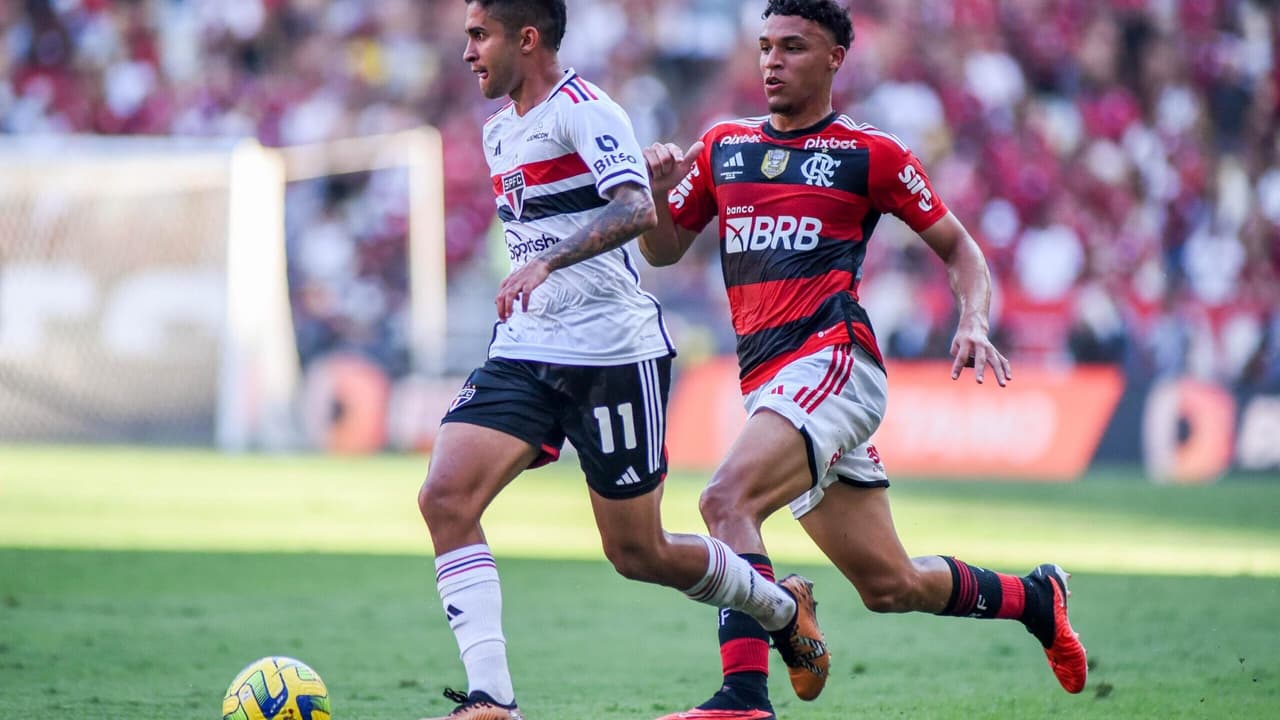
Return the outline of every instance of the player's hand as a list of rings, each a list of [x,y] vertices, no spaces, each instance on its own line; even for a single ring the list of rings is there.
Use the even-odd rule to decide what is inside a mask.
[[[1009,362],[994,346],[989,339],[985,328],[974,324],[961,323],[951,345],[951,353],[954,358],[952,373],[953,380],[958,379],[964,367],[975,367],[975,379],[979,384],[983,383],[985,368],[989,365],[994,373],[999,386],[1004,387],[1011,379],[1011,367]]]
[[[499,321],[506,322],[514,312],[515,303],[519,300],[522,312],[528,310],[530,293],[547,279],[552,270],[548,263],[540,258],[534,257],[524,265],[507,276],[500,285],[495,300]]]
[[[660,196],[664,195],[681,182],[689,172],[704,147],[703,141],[697,141],[686,150],[682,151],[678,145],[671,143],[654,143],[643,150],[651,181],[651,187],[654,194]]]

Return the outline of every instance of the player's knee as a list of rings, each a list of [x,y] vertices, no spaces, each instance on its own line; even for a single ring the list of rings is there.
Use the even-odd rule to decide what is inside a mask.
[[[452,482],[445,478],[429,474],[418,492],[418,504],[420,512],[429,529],[434,533],[444,532],[452,525],[471,526],[479,519],[472,516],[471,507],[474,503],[462,483]]]
[[[914,610],[916,592],[912,574],[888,575],[864,582],[857,587],[860,596],[866,608],[874,613],[900,613]]]
[[[606,542],[604,549],[605,555],[619,574],[630,580],[645,582],[657,582],[661,574],[661,561],[655,549],[646,543],[629,540]]]
[[[732,469],[722,469],[717,471],[700,496],[699,507],[702,517],[713,535],[720,536],[721,532],[739,523],[750,523],[756,511],[742,492],[743,482]]]

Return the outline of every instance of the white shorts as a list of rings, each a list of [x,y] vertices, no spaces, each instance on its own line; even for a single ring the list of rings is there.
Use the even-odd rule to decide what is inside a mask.
[[[855,344],[829,347],[790,363],[768,382],[744,397],[748,417],[765,408],[789,420],[805,438],[813,480],[812,488],[789,503],[793,516],[799,518],[817,506],[824,496],[826,488],[837,481],[857,487],[872,488],[887,487],[889,482],[879,454],[870,439],[882,420],[887,405],[887,383],[885,373],[865,350]]]

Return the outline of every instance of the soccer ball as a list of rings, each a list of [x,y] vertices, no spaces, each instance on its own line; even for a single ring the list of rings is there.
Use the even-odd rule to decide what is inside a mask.
[[[222,710],[224,720],[330,720],[330,705],[327,688],[320,676],[304,663],[288,657],[272,656],[257,660],[242,670],[231,683],[224,697]]]

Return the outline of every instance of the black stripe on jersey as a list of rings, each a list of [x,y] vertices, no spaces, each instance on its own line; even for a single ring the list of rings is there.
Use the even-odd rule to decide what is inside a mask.
[[[721,248],[722,270],[726,287],[765,282],[821,276],[833,270],[846,270],[855,274],[866,252],[866,241],[852,241],[848,239],[820,237],[817,246],[807,251],[788,250],[784,248],[752,250],[730,253]],[[744,242],[749,243],[751,238],[745,238]]]
[[[635,182],[644,184],[645,177],[636,170],[632,168],[624,168],[599,179],[596,184],[598,187],[619,176],[625,175],[629,175],[633,176]]]
[[[606,205],[608,201],[600,196],[593,184],[579,188],[549,195],[524,199],[522,215],[518,219],[505,204],[499,207],[498,216],[503,222],[520,221],[532,221],[560,215],[576,213],[594,209]]]
[[[860,248],[856,255],[856,268],[855,279],[860,281],[862,274],[862,262],[865,256],[866,243],[871,237],[881,217],[881,213],[872,209],[868,209],[861,224],[861,236],[863,240]]]
[[[817,332],[838,324],[844,324],[851,338],[854,334],[851,324],[860,324],[870,328],[870,320],[862,306],[847,293],[841,293],[827,298],[812,315],[778,326],[762,330],[752,334],[738,337],[737,353],[741,370],[739,378],[744,378],[759,365],[773,358],[798,349]]]
[[[830,189],[843,191],[864,197],[868,195],[870,156],[869,148],[863,147],[845,150],[802,150],[762,142],[733,145],[714,145],[711,154],[711,165],[716,185],[742,183],[769,183],[812,187],[818,190]],[[786,166],[781,173],[771,178],[764,174],[765,157],[771,151],[787,152]],[[824,168],[828,171],[812,177],[806,175],[806,162],[818,155],[823,155],[840,164]],[[815,161],[827,166],[827,161]]]
[[[630,254],[624,246],[616,249],[621,252],[623,261],[626,268],[635,282],[637,290],[654,304],[657,311],[659,327],[666,345],[670,353],[670,357],[677,357],[677,351],[668,333],[661,304],[657,298],[640,287],[640,274],[633,264]]]

